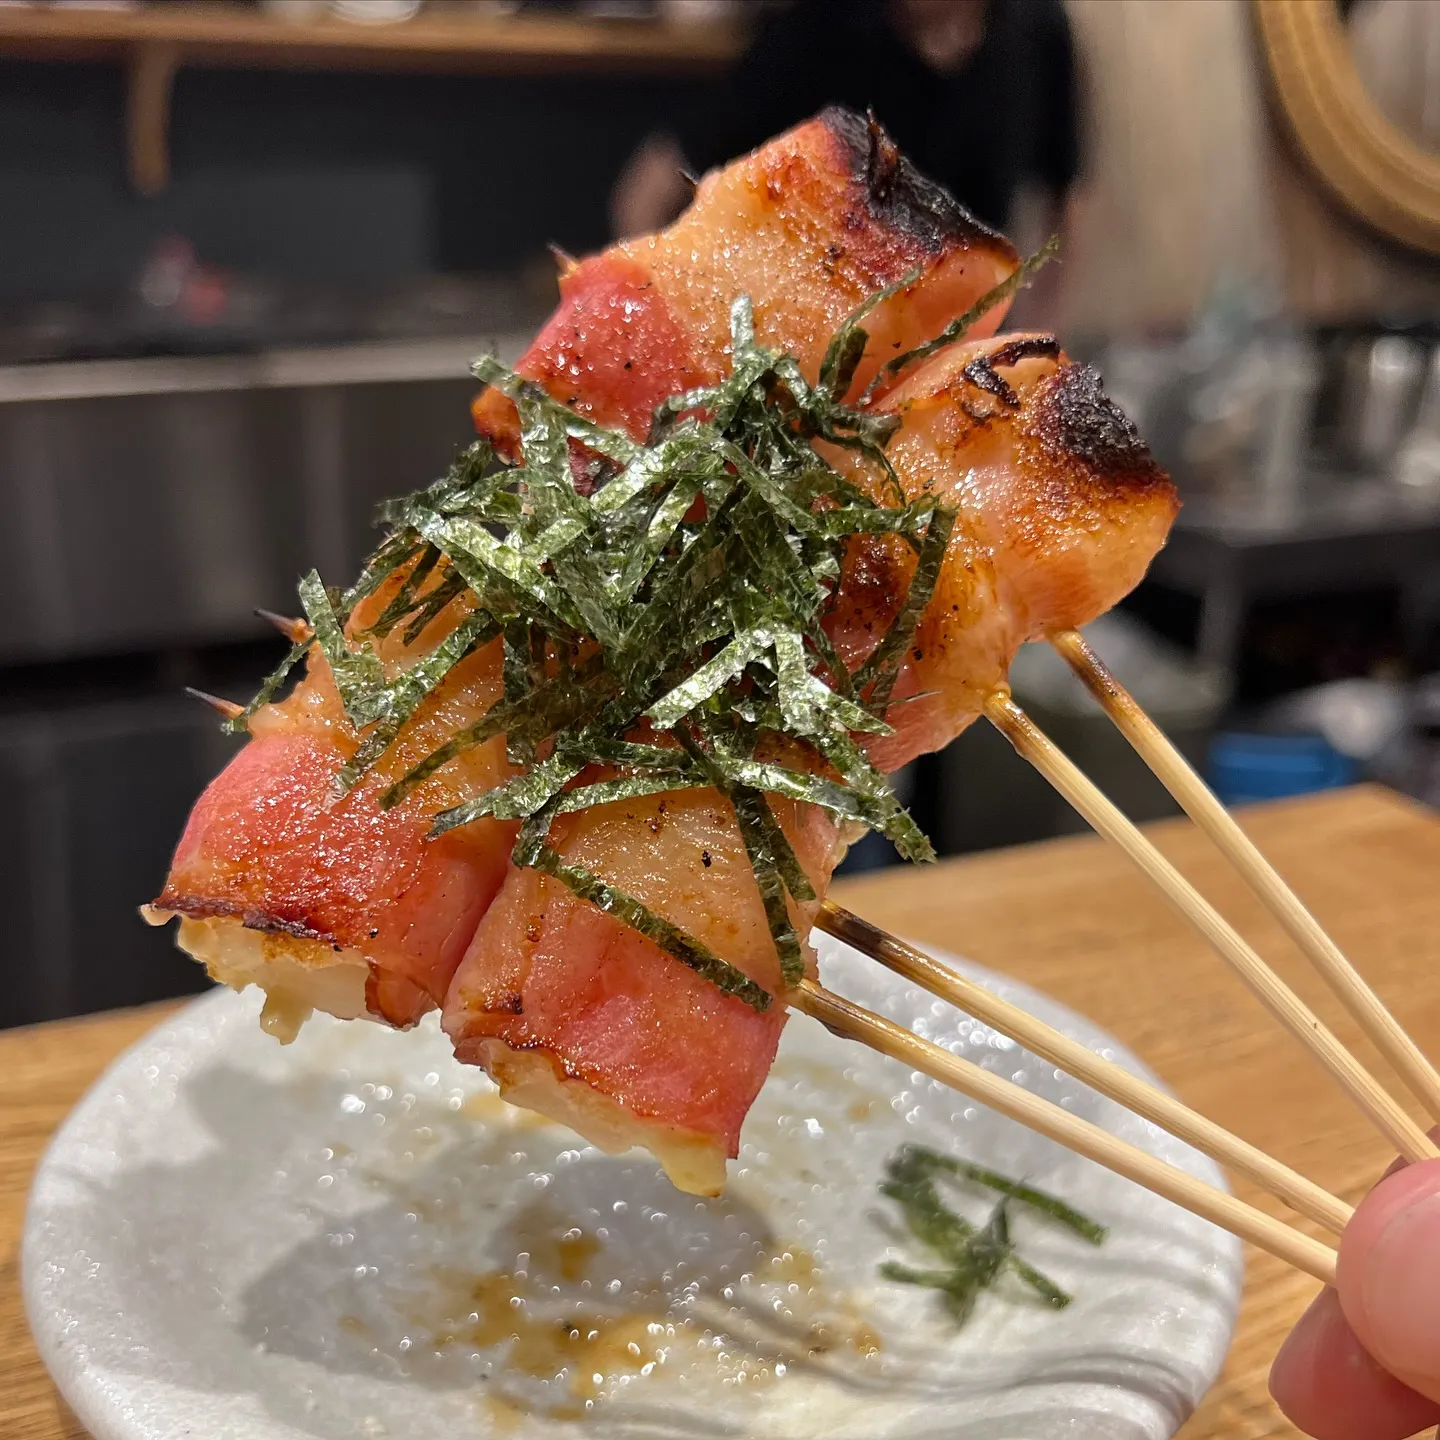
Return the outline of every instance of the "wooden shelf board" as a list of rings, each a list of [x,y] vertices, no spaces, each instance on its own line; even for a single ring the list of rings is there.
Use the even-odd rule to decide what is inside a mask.
[[[528,73],[565,69],[692,72],[719,69],[739,56],[744,36],[733,26],[712,24],[685,26],[553,16],[488,17],[474,14],[425,12],[406,22],[364,25],[332,17],[293,21],[240,5],[168,3],[131,10],[0,6],[0,56],[66,60],[130,60],[138,50],[158,46],[172,50],[185,65],[250,67],[396,69]]]

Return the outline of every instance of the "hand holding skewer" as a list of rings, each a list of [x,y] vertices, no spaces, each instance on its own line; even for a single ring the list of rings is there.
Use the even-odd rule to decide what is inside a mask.
[[[1297,1426],[1323,1440],[1394,1440],[1440,1424],[1440,1162],[1430,1161],[1392,1170],[1359,1206],[1341,1241],[1337,1287],[1324,1289],[1302,1317],[1276,1358],[1269,1383],[1277,1403]]]

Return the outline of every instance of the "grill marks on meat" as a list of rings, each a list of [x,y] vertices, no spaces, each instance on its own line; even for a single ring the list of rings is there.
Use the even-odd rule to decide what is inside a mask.
[[[883,357],[926,339],[1016,267],[1015,252],[887,150],[882,176],[870,151],[880,143],[859,117],[830,110],[702,181],[692,206],[670,230],[570,266],[561,279],[561,302],[520,366],[560,400],[642,437],[657,401],[728,371],[729,307],[739,292],[753,295],[761,338],[797,353],[813,376],[832,330],[872,291],[918,268],[919,278],[870,320],[876,360],[856,378],[863,385]],[[499,660],[471,658],[407,726],[393,755],[343,802],[332,804],[328,786],[352,748],[324,662],[312,655],[309,677],[289,700],[257,716],[252,744],[208,788],[194,811],[158,905],[208,924],[207,953],[222,952],[224,935],[258,922],[252,933],[287,933],[307,966],[340,952],[367,965],[367,1006],[370,1015],[404,1025],[441,999],[473,929],[502,882],[514,827],[487,820],[433,843],[424,840],[426,816],[509,776],[498,740],[453,762],[392,813],[380,812],[377,794],[399,769],[478,715],[499,691]],[[477,426],[514,451],[514,410],[505,398],[489,391],[476,402]],[[414,648],[422,653],[456,620],[453,609]]]
[[[857,395],[884,360],[931,337],[1017,267],[1019,258],[1009,242],[984,227],[894,151],[893,142],[859,116],[835,107],[702,180],[689,209],[667,231],[613,247],[562,275],[559,308],[516,369],[586,413],[643,437],[657,401],[729,372],[729,308],[739,293],[752,297],[759,340],[795,355],[808,378],[815,379],[828,339],[852,310],[877,290],[918,269],[917,281],[873,312],[865,323],[872,342],[852,388]],[[514,407],[504,396],[488,391],[475,402],[476,427],[511,454],[516,440]],[[977,330],[987,334],[1000,323],[1004,307],[996,307]]]
[[[1018,645],[1054,629],[1087,623],[1131,589],[1165,535],[1176,506],[1173,488],[1129,435],[1089,373],[1071,364],[1051,336],[1024,336],[968,343],[932,357],[880,403],[904,420],[888,449],[908,497],[934,492],[960,511],[940,577],[897,681],[896,699],[936,692],[890,708],[895,734],[870,742],[872,756],[887,769],[945,743],[974,719],[991,691],[1003,686]],[[476,934],[446,1002],[443,1021],[460,1055],[504,1074],[526,1056],[515,1083],[528,1104],[568,1121],[602,1145],[641,1135],[682,1187],[706,1189],[737,1149],[740,1123],[770,1067],[784,1018],[778,1007],[762,1016],[680,967],[650,942],[533,871],[511,872]],[[597,808],[558,831],[557,846],[705,942],[773,991],[778,980],[774,950],[729,805],[711,793],[687,793]],[[894,536],[854,541],[829,626],[841,655],[853,668],[873,650],[900,604],[915,566],[913,552]],[[784,823],[819,891],[843,848],[830,820],[807,807],[788,807]],[[879,484],[847,451],[832,455],[861,484]],[[811,917],[794,915],[803,935]]]
[[[1070,362],[1052,336],[1027,335],[966,342],[936,354],[879,402],[878,409],[902,415],[903,423],[887,449],[908,498],[934,492],[959,513],[940,578],[895,687],[896,699],[933,690],[932,696],[894,707],[889,719],[897,734],[870,742],[871,757],[888,770],[948,742],[977,716],[987,694],[1002,686],[1018,645],[1056,630],[1080,627],[1112,607],[1136,585],[1165,539],[1179,506],[1176,492],[1122,412],[1104,393],[1095,370]],[[891,539],[855,541],[831,624],[837,647],[853,666],[868,655],[892,614],[915,563],[907,548]],[[833,463],[855,467],[848,457],[836,456]]]

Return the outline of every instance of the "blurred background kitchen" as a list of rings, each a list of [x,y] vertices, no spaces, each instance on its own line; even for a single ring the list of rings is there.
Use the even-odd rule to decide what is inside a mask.
[[[553,244],[577,254],[665,220],[689,192],[684,178],[835,99],[871,104],[919,160],[1027,247],[1058,231],[1065,256],[1020,303],[1016,322],[1056,328],[1072,352],[1094,361],[1173,473],[1187,502],[1171,542],[1131,601],[1091,630],[1097,649],[1232,802],[1373,778],[1435,805],[1440,793],[1440,198],[1367,196],[1364,155],[1351,146],[1352,176],[1284,105],[1267,61],[1283,0],[1140,0],[833,0],[792,6],[701,0],[553,3],[279,0],[259,4],[0,3],[0,485],[9,555],[0,586],[0,1026],[199,989],[201,974],[134,913],[156,890],[192,799],[233,747],[182,686],[245,698],[280,646],[252,610],[293,610],[294,578],[312,563],[336,578],[357,568],[376,500],[431,480],[469,435],[467,361],[488,346],[513,359],[554,301]],[[901,780],[942,851],[965,851],[1079,829],[1052,792],[983,725]],[[1439,180],[1440,7],[1429,0],[1353,0],[1331,16],[1351,89]],[[1014,669],[1019,697],[1133,816],[1152,819],[1173,808],[1046,650],[1029,646]],[[865,843],[853,865],[885,864],[884,845]]]

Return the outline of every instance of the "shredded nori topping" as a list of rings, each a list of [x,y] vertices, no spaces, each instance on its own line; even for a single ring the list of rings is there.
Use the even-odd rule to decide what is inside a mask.
[[[905,1146],[888,1160],[879,1192],[898,1205],[908,1233],[941,1263],[942,1268],[921,1269],[891,1260],[880,1267],[882,1278],[938,1291],[948,1314],[959,1325],[969,1318],[980,1293],[1009,1271],[1050,1308],[1065,1309],[1073,1297],[1016,1254],[1009,1226],[1009,1207],[1012,1203],[1068,1229],[1091,1245],[1100,1245],[1106,1237],[1106,1228],[1056,1197],[983,1167],[914,1144]],[[952,1210],[942,1199],[937,1181],[942,1177],[1001,1195],[984,1226],[977,1227]]]
[[[695,787],[717,789],[733,806],[787,986],[799,983],[804,961],[789,905],[816,897],[767,797],[779,794],[881,832],[910,861],[933,860],[933,849],[853,735],[884,735],[892,687],[940,570],[955,515],[928,495],[907,502],[883,449],[900,421],[844,402],[865,349],[864,315],[915,277],[908,276],[859,307],[836,332],[812,386],[792,358],[758,344],[748,298],[732,306],[732,373],[718,384],[673,397],[659,406],[644,444],[574,412],[491,356],[475,362],[474,375],[512,399],[519,415],[522,462],[504,460],[482,439],[467,448],[438,483],[380,508],[389,533],[350,591],[329,590],[314,571],[299,586],[312,637],[297,642],[234,727],[274,697],[312,644],[324,654],[359,745],[334,784],[338,803],[388,751],[407,722],[467,655],[498,638],[503,646],[503,695],[479,721],[451,736],[386,788],[379,802],[388,809],[460,753],[503,734],[518,775],[435,816],[432,836],[487,816],[524,822],[511,859],[553,876],[725,990],[763,1011],[773,998],[746,975],[637,900],[558,855],[547,842],[554,817],[597,804]],[[864,666],[850,674],[823,628],[854,536],[897,536],[917,557],[907,595]],[[459,618],[438,643],[397,672],[375,646],[396,633],[409,645],[451,605]],[[852,450],[874,469],[879,500],[826,461],[815,441]],[[389,582],[394,589],[367,630],[351,623],[357,604]],[[972,309],[967,324],[1012,291],[1025,272]],[[882,374],[894,374],[934,346],[893,359]],[[589,483],[576,488],[577,461]]]

